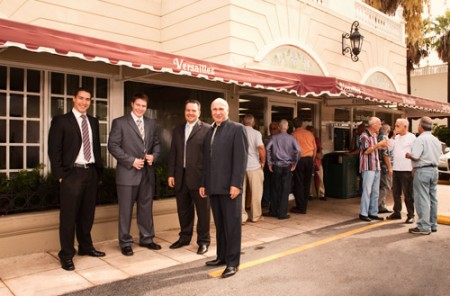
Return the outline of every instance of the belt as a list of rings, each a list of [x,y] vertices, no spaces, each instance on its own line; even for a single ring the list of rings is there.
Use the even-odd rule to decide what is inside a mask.
[[[93,163],[84,164],[80,164],[74,163],[73,166],[75,168],[82,168],[87,169],[95,166],[95,164]]]
[[[428,164],[430,165],[426,165],[418,167],[414,167],[414,169],[426,168],[431,167],[436,167],[436,165],[432,164]]]

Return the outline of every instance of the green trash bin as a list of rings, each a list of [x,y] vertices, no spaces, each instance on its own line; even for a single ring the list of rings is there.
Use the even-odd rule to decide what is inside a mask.
[[[325,195],[328,197],[341,198],[350,198],[358,195],[357,191],[358,187],[357,183],[358,161],[359,155],[349,155],[344,152],[333,152],[324,155],[322,161],[324,172]]]

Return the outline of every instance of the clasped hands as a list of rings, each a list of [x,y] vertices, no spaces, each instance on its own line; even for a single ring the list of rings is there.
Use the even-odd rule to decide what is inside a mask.
[[[152,154],[147,154],[146,153],[145,158],[142,159],[136,158],[134,162],[133,163],[133,167],[138,170],[141,170],[144,166],[146,161],[147,163],[150,167],[153,163],[154,158]]]

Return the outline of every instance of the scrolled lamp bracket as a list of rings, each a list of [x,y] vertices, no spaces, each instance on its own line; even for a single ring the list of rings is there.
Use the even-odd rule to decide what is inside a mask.
[[[352,61],[357,62],[359,59],[358,55],[360,54],[362,47],[364,36],[362,36],[359,32],[359,23],[358,21],[354,21],[351,27],[351,29],[350,33],[343,33],[342,36],[342,54],[344,55],[348,53],[350,53]],[[345,46],[345,42],[346,38],[350,40],[350,46]]]

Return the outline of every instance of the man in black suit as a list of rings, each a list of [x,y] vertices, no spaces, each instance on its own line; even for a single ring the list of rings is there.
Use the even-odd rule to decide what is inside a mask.
[[[51,163],[52,173],[60,183],[60,223],[59,232],[61,249],[58,255],[60,259],[62,268],[66,270],[75,270],[73,259],[76,252],[74,245],[75,231],[79,246],[77,254],[98,257],[104,257],[106,253],[95,250],[90,233],[94,220],[99,174],[103,168],[100,149],[99,128],[99,121],[86,113],[90,106],[92,94],[88,89],[79,88],[73,97],[74,106],[71,112],[54,117],[51,124],[48,140],[48,152]]]
[[[155,235],[152,209],[155,184],[155,174],[154,163],[160,154],[160,142],[155,121],[144,116],[148,103],[148,98],[143,92],[133,96],[131,104],[131,113],[113,120],[108,143],[108,150],[117,159],[116,180],[119,208],[119,244],[123,255],[130,256],[134,254],[132,248],[133,238],[130,234],[131,223],[134,203],[137,203],[137,223],[139,231],[139,245],[154,250],[160,250],[161,246],[153,241]]]
[[[197,239],[198,249],[197,254],[203,254],[207,252],[210,242],[210,207],[209,198],[201,198],[199,194],[199,189],[202,175],[203,163],[203,143],[206,135],[210,129],[211,126],[199,120],[201,109],[200,101],[194,100],[188,100],[185,104],[185,115],[186,123],[175,127],[173,131],[171,147],[169,158],[169,170],[168,185],[176,190],[176,197],[178,214],[181,231],[180,231],[178,240],[169,247],[173,249],[179,248],[190,244],[193,233],[194,219],[196,210],[198,219],[197,226]]]
[[[217,252],[217,259],[205,262],[209,266],[215,266],[226,265],[226,268],[222,274],[222,278],[233,276],[238,270],[240,261],[242,222],[242,188],[244,176],[247,167],[248,149],[247,135],[244,126],[228,119],[229,109],[228,104],[223,98],[218,98],[211,103],[211,111],[214,122],[204,141],[204,153],[205,159],[202,182],[199,192],[201,196],[205,198],[209,196],[216,228]]]

